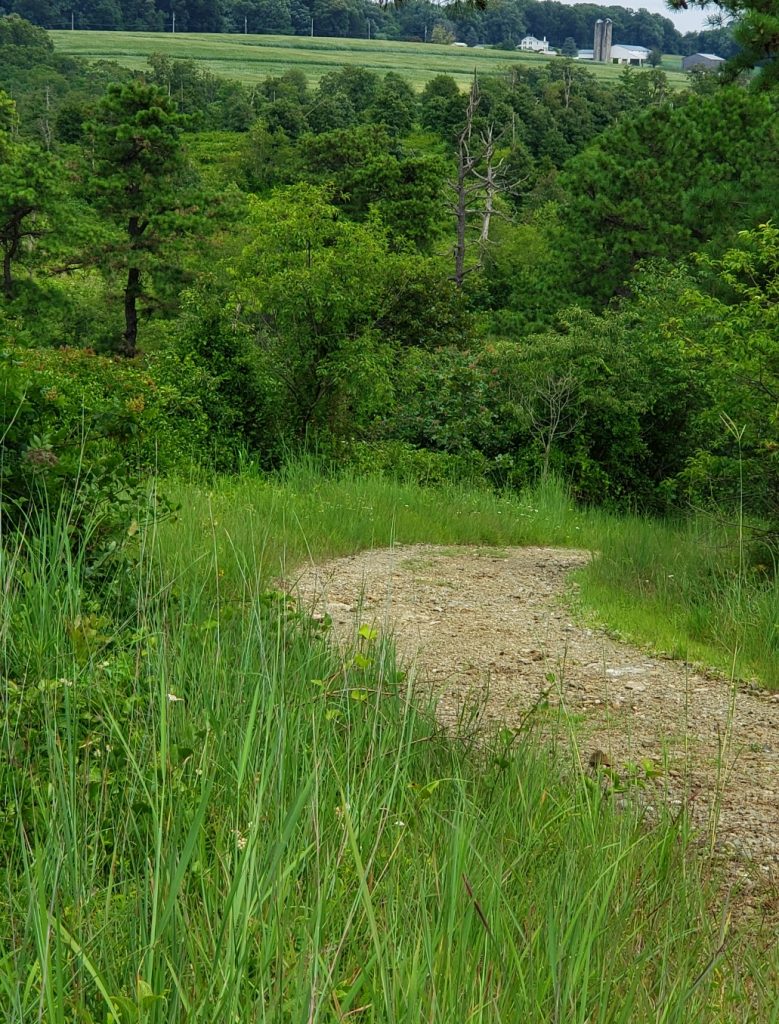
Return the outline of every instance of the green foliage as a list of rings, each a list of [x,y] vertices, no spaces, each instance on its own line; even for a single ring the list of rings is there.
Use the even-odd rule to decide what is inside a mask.
[[[740,232],[737,244],[717,259],[702,257],[699,263],[705,276],[700,284],[684,293],[679,312],[680,324],[690,350],[710,367],[714,399],[705,416],[709,444],[691,462],[686,477],[700,499],[715,498],[737,508],[742,502],[747,508],[768,518],[772,525],[772,538],[775,542],[779,521],[779,256],[779,230],[770,223],[750,231]]]
[[[561,316],[558,329],[522,344],[506,343],[495,346],[493,360],[497,381],[497,417],[506,427],[513,422],[517,439],[515,470],[521,478],[554,470],[570,480],[579,499],[625,508],[637,500],[642,508],[663,509],[674,497],[677,478],[701,438],[696,414],[707,405],[707,379],[679,340],[669,339],[666,326],[685,287],[685,278],[662,269],[645,275],[633,300],[599,318],[575,309]]]
[[[657,69],[657,65],[653,71],[641,71],[626,64],[621,74],[617,88],[620,103],[624,111],[632,113],[639,113],[651,107],[663,104],[670,98],[670,92],[666,72]]]
[[[269,128],[263,119],[258,119],[247,132],[240,150],[240,167],[242,179],[249,191],[264,192],[279,184],[288,183],[297,176],[297,168],[299,161],[298,151],[282,127]]]
[[[240,453],[250,451],[257,453],[264,464],[271,464],[280,460],[284,436],[282,402],[278,381],[269,374],[240,304],[221,283],[211,280],[185,294],[181,312],[170,334],[169,341],[174,353],[173,368],[186,376],[208,429],[197,451],[205,463],[224,470],[234,468]]]
[[[146,485],[143,472],[143,429],[151,414],[144,414],[152,382],[139,370],[119,374],[107,360],[74,349],[61,352],[4,350],[1,355],[0,416],[3,456],[0,468],[0,499],[6,538],[15,531],[36,535],[48,529],[48,517],[60,515],[71,547],[82,566],[86,586],[114,586],[118,579],[126,587],[129,555],[137,543],[138,522],[146,503]]]
[[[223,129],[229,131],[246,131],[253,120],[254,114],[248,92],[240,83],[225,80],[210,73],[191,60],[172,59],[158,52],[149,57],[149,64],[151,69],[150,82],[167,92],[177,105],[178,112],[188,116],[190,125],[199,129]]]
[[[384,399],[388,385],[387,376],[393,349],[375,327],[389,298],[381,278],[373,272],[377,264],[391,261],[386,240],[376,225],[354,225],[340,217],[325,193],[310,186],[276,192],[273,199],[251,207],[252,228],[256,239],[246,250],[241,260],[239,294],[246,313],[255,322],[267,375],[274,379],[279,402],[279,431],[289,430],[300,438],[307,429],[326,427],[335,434],[374,413]]]
[[[416,449],[424,448],[475,458],[493,455],[505,436],[504,427],[499,421],[491,393],[495,386],[479,355],[469,350],[451,346],[430,351],[413,348],[406,353],[398,369],[395,402],[381,422],[380,427],[389,436],[399,438]]]
[[[92,65],[56,53],[49,34],[14,15],[7,17],[0,16],[0,87],[14,97],[19,111],[18,133],[23,139],[34,140],[48,150],[59,142],[78,142],[88,110],[98,101],[109,81],[121,81],[129,77],[127,70],[117,65],[102,61]]]
[[[37,51],[42,55],[53,54],[54,46],[47,32],[16,14],[9,15],[0,17],[0,47],[16,48]]]
[[[12,99],[0,90],[0,146],[2,146],[2,152],[5,153],[10,141],[8,137],[16,125],[16,107]]]
[[[425,128],[438,132],[450,141],[454,140],[463,123],[467,102],[467,96],[461,92],[455,79],[448,75],[438,75],[426,84],[421,96],[421,122]]]
[[[431,43],[441,45],[450,45],[454,43],[455,37],[453,32],[446,22],[439,20],[433,26],[430,38]]]
[[[18,273],[17,267],[38,258],[61,208],[64,196],[62,182],[65,172],[64,167],[49,154],[36,147],[16,141],[0,129],[0,251],[2,255],[2,294],[7,303],[13,299],[16,289],[15,278]],[[4,94],[0,91],[0,123],[3,117]]]
[[[378,213],[382,220],[399,241],[411,241],[420,249],[429,249],[439,235],[443,212],[443,186],[447,168],[435,155],[406,155],[392,146],[384,123],[337,130],[305,138],[301,145],[303,165],[309,179],[332,187],[333,201],[352,217],[363,220],[370,213]]]
[[[676,501],[692,455],[707,442],[707,430],[702,417],[710,409],[712,380],[707,363],[676,334],[678,311],[689,288],[689,276],[661,265],[646,269],[637,281],[632,299],[598,317],[574,307],[559,316],[554,330],[522,340],[499,340],[475,349],[410,350],[397,370],[395,402],[378,424],[383,437],[397,438],[416,447],[488,458],[492,479],[518,487],[553,471],[570,482],[578,498],[590,502],[626,508],[638,501],[643,509],[665,510]]]
[[[366,112],[366,117],[372,122],[384,125],[392,137],[407,135],[415,124],[417,117],[417,101],[415,93],[409,83],[399,75],[389,71],[383,78],[370,106]]]
[[[380,81],[378,75],[368,69],[357,66],[347,65],[338,70],[329,73],[320,80],[318,93],[322,96],[337,94],[341,94],[345,97],[356,114],[360,115],[367,111],[376,101],[380,91]]]
[[[574,303],[574,294],[561,271],[560,243],[561,231],[558,205],[550,202],[534,213],[530,213],[519,223],[499,222],[495,227],[492,246],[485,251],[483,272],[473,286],[474,300],[491,311],[490,326],[495,335],[514,337],[545,329],[553,322],[559,310]]]
[[[447,167],[434,156],[405,156],[402,151],[393,151],[385,125],[362,125],[306,137],[300,146],[304,167],[311,179],[332,185],[333,201],[353,218],[361,219],[375,211],[391,231],[402,239],[413,241],[420,249],[428,249],[439,235],[443,211],[443,182]]]
[[[690,252],[705,241],[722,251],[737,230],[769,218],[779,183],[773,152],[779,127],[776,105],[768,95],[757,95],[732,87],[709,95],[690,95],[682,102],[654,108],[614,126],[599,141],[569,163],[560,181],[570,194],[561,211],[564,231],[561,248],[577,292],[585,301],[604,302],[618,292],[637,261],[654,256],[674,258]]]
[[[353,441],[336,447],[333,452],[339,466],[360,475],[378,475],[406,483],[412,483],[427,487],[446,485],[479,486],[488,468],[488,461],[476,450],[455,453],[433,449],[428,446],[420,448],[404,441],[391,440],[387,441]]]
[[[347,221],[329,201],[328,192],[306,185],[277,191],[270,200],[251,204],[249,225],[253,238],[238,262],[232,313],[226,304],[219,314],[222,326],[197,327],[206,336],[248,331],[256,350],[265,412],[246,411],[264,425],[268,444],[274,448],[273,438],[301,439],[307,431],[325,431],[336,437],[361,432],[390,402],[392,371],[398,351],[405,346],[430,346],[448,343],[461,336],[468,316],[437,261],[391,248],[386,232],[375,218],[362,225]]]

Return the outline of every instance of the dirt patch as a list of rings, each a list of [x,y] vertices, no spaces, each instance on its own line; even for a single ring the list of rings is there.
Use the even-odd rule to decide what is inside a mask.
[[[703,842],[710,840],[715,819],[714,849],[739,859],[745,878],[772,880],[779,864],[779,696],[741,691],[727,681],[695,670],[688,664],[657,657],[574,621],[564,599],[573,586],[570,573],[592,557],[584,551],[530,547],[503,549],[396,546],[335,560],[304,570],[293,583],[306,607],[331,614],[337,634],[350,637],[358,623],[372,623],[393,634],[402,662],[413,665],[418,685],[432,688],[442,722],[453,722],[466,702],[478,699],[484,721],[516,726],[535,705],[573,719],[583,737],[582,760],[597,748],[607,753],[621,777],[650,768],[654,789],[675,803],[688,802]]]

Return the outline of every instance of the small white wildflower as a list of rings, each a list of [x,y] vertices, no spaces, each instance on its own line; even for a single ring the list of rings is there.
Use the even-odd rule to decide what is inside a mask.
[[[402,828],[406,827],[406,823],[399,819],[394,822],[394,823],[396,827]]]
[[[172,693],[168,693],[167,696],[168,702],[173,703],[179,702],[183,702],[184,699]]]

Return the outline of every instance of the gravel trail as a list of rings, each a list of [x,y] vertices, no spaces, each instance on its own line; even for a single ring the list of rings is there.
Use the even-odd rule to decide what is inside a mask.
[[[392,633],[402,662],[413,667],[417,685],[433,689],[440,719],[446,723],[455,719],[464,702],[479,700],[485,724],[518,725],[531,707],[541,702],[573,716],[581,733],[583,759],[590,750],[604,750],[623,778],[648,758],[658,773],[652,785],[675,803],[687,800],[703,843],[710,832],[711,810],[720,804],[714,850],[734,860],[744,881],[765,890],[779,875],[779,695],[750,692],[686,664],[653,655],[575,622],[564,598],[575,586],[570,575],[592,557],[586,551],[535,547],[498,549],[417,545],[371,550],[304,569],[289,585],[311,611],[330,614],[337,635],[346,638],[363,622]]]

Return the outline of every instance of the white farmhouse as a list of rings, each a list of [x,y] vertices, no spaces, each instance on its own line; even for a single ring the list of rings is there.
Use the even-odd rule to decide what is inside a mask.
[[[545,54],[552,55],[554,51],[552,51],[546,37],[540,40],[533,35],[527,35],[521,41],[517,48],[523,51],[540,53]]]

